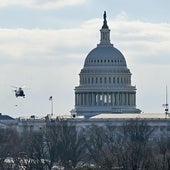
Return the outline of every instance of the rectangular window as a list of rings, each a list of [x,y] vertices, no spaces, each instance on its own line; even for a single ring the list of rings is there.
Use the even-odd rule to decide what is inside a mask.
[[[105,85],[107,82],[107,78],[105,76],[104,81]]]
[[[96,85],[98,82],[98,78],[96,76]]]
[[[119,77],[117,77],[117,82],[119,85]]]
[[[88,84],[90,84],[90,78],[88,78]]]
[[[115,77],[113,77],[113,83],[115,83]]]
[[[100,77],[100,83],[102,83],[102,77]]]
[[[93,76],[91,79],[91,83],[93,84]]]
[[[109,76],[109,83],[111,83],[111,78]]]

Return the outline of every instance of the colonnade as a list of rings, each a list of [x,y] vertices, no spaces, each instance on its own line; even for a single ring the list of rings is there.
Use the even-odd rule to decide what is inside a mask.
[[[76,92],[75,95],[75,105],[78,106],[136,106],[136,93],[134,92]]]

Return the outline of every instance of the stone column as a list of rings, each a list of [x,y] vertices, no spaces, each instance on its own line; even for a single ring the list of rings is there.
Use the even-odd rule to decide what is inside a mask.
[[[83,96],[81,92],[80,94],[80,106],[84,105],[83,104]]]
[[[97,93],[95,93],[95,107],[97,104],[97,97],[98,99]]]
[[[86,104],[86,93],[83,93],[84,98],[83,103],[84,101],[84,107]]]
[[[96,105],[95,104],[95,95],[92,91],[92,106]]]
[[[77,105],[80,106],[80,94],[78,92],[77,101],[78,102]]]
[[[109,105],[112,105],[112,93],[109,93]]]
[[[85,93],[85,106],[88,106],[88,93]]]
[[[133,93],[133,105],[135,106],[136,105],[135,102],[135,93]]]
[[[130,106],[130,93],[128,93],[128,106]]]
[[[126,105],[125,104],[125,101],[124,92],[122,92],[122,106]]]
[[[79,106],[82,106],[82,95],[83,94],[79,93]]]
[[[129,106],[131,106],[131,93],[129,93]]]
[[[87,103],[89,107],[91,104],[91,95],[88,91],[88,103]]]
[[[116,95],[117,106],[121,105],[119,103],[119,91]]]
[[[100,93],[98,93],[98,106],[100,106]]]
[[[115,105],[118,106],[118,102],[117,93],[115,93]]]
[[[133,94],[131,92],[131,106],[133,106]]]
[[[132,92],[132,106],[134,106],[134,94]]]
[[[122,95],[119,91],[119,105],[122,105]]]
[[[92,107],[92,93],[91,92],[87,93],[89,94],[89,103],[88,101],[90,107],[91,105]]]
[[[89,93],[86,93],[86,106],[89,106]]]
[[[86,94],[86,105],[89,106],[90,101],[89,97],[90,98],[89,92],[87,93]]]
[[[111,102],[112,106],[115,105],[114,100],[114,93],[111,93]]]
[[[76,107],[78,103],[77,101],[78,97],[78,95],[79,94],[75,93],[75,103]]]
[[[77,93],[77,105],[79,105],[79,93]]]
[[[128,93],[126,91],[126,106],[128,106]]]
[[[82,104],[84,107],[85,103],[85,97],[83,92],[82,94]]]

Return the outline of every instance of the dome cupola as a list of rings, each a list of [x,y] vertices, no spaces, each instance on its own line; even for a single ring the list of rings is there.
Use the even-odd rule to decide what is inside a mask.
[[[107,66],[105,65],[112,66],[125,66],[126,68],[126,62],[124,57],[123,54],[110,43],[110,30],[107,24],[106,16],[106,12],[104,12],[103,19],[103,25],[100,31],[100,42],[97,46],[97,47],[90,51],[86,58],[84,65],[84,67],[89,66]]]

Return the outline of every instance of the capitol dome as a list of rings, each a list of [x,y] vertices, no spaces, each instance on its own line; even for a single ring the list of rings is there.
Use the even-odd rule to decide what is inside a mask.
[[[124,57],[122,53],[117,49],[112,46],[106,47],[108,46],[104,47],[101,47],[98,45],[99,46],[94,49],[90,51],[85,60],[84,67],[89,66],[95,66],[93,65],[98,66],[126,66],[126,62]]]
[[[75,111],[77,115],[84,115],[85,117],[89,117],[97,114],[106,113],[140,113],[140,110],[136,108],[136,87],[131,85],[131,73],[127,66],[125,58],[121,52],[113,46],[110,42],[110,30],[107,24],[106,16],[106,12],[104,12],[104,18],[103,25],[100,31],[100,42],[97,47],[90,51],[85,59],[84,66],[81,70],[80,75],[79,73],[80,78],[80,82],[79,86],[75,87]]]

